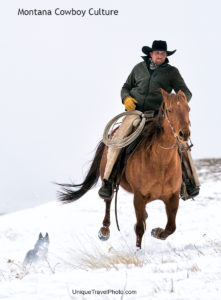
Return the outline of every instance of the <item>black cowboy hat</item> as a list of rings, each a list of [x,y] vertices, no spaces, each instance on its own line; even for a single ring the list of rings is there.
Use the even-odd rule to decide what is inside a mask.
[[[149,46],[145,46],[142,48],[142,52],[147,55],[149,55],[149,52],[156,51],[166,51],[167,55],[168,56],[169,56],[175,53],[177,51],[175,50],[171,51],[167,51],[167,45],[166,41],[158,40],[154,40],[152,44],[152,48],[148,47]]]

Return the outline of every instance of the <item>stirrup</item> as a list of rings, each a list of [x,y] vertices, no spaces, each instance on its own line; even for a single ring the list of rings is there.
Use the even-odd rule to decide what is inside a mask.
[[[114,192],[114,183],[110,178],[109,180],[103,179],[103,183],[101,188],[99,189],[98,193],[101,198],[105,200],[112,200]]]

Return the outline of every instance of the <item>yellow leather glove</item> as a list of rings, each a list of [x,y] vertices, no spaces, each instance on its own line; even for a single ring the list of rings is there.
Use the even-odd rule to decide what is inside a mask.
[[[133,98],[129,96],[130,97],[126,97],[124,100],[124,104],[127,111],[130,111],[135,110],[137,101]]]

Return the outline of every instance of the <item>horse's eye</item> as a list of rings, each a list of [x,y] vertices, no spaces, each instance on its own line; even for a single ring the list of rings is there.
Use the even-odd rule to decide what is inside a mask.
[[[168,109],[168,112],[172,113],[172,109]]]

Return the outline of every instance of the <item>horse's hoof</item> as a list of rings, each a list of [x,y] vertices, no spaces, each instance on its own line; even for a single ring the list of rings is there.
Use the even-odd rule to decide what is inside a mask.
[[[144,250],[142,249],[140,248],[142,247],[137,247],[136,245],[135,255],[140,256],[142,256],[144,254]]]
[[[109,239],[110,235],[103,235],[100,230],[98,233],[98,236],[101,241],[105,241]]]
[[[151,234],[152,236],[158,239],[164,240],[167,238],[163,236],[163,234],[165,230],[161,228],[154,228],[156,229],[152,229]]]
[[[110,232],[109,228],[102,227],[99,231],[98,234],[99,239],[103,241],[104,241],[108,240],[110,236]]]

